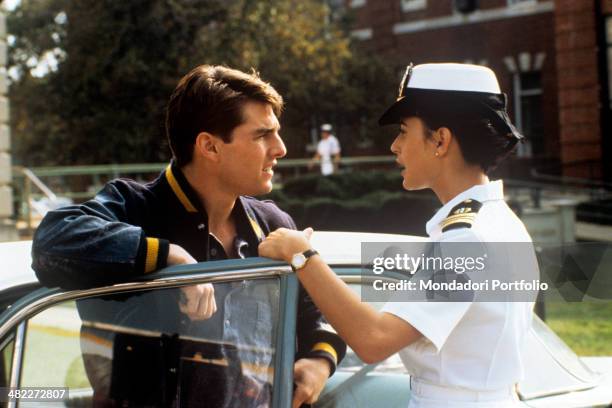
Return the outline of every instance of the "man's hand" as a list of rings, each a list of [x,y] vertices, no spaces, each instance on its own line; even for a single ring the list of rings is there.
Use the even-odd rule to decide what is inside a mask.
[[[330,365],[328,361],[322,358],[303,358],[296,361],[294,365],[294,382],[296,386],[293,397],[292,408],[298,408],[303,404],[311,404],[317,401],[321,393],[330,374]]]
[[[205,320],[210,318],[217,310],[214,294],[214,289],[212,284],[199,284],[180,288],[181,292],[181,299],[179,305],[180,311],[188,316],[192,320]],[[184,249],[180,245],[170,244],[167,260],[167,265],[194,264],[198,262]]]
[[[170,244],[167,259],[167,266],[173,265],[190,264],[194,264],[198,262],[184,249],[180,246],[175,244]]]
[[[205,320],[210,318],[217,310],[214,292],[213,284],[198,284],[180,288],[182,294],[179,306],[181,312],[187,315],[192,320]]]

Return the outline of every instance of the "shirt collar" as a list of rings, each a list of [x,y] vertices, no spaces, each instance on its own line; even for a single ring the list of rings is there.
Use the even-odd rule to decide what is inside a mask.
[[[440,222],[446,218],[453,207],[465,200],[472,199],[482,202],[493,200],[504,200],[503,183],[501,180],[497,180],[481,185],[476,185],[464,191],[456,196],[439,209],[433,217],[427,222],[426,227],[427,233],[430,237],[439,226]]]

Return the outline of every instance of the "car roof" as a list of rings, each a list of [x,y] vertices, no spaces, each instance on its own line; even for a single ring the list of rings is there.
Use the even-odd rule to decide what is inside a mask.
[[[346,232],[318,231],[313,234],[311,241],[314,247],[318,250],[327,263],[335,265],[357,265],[361,263],[361,242],[423,242],[426,238],[414,236],[394,234]],[[37,277],[32,269],[31,248],[32,241],[18,241],[16,242],[0,243],[0,257],[3,267],[3,272],[0,276],[0,292],[13,287],[38,283]]]

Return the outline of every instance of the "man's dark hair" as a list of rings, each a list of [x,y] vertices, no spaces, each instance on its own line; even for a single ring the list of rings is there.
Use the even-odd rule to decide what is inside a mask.
[[[219,136],[226,143],[230,143],[232,130],[244,122],[242,108],[247,101],[254,101],[270,104],[275,114],[279,117],[283,107],[283,99],[271,85],[263,81],[255,71],[248,73],[222,66],[201,65],[195,68],[181,79],[170,98],[166,113],[166,134],[175,160],[178,166],[183,166],[191,161],[196,138],[199,133],[206,132]]]
[[[513,151],[518,141],[512,134],[502,132],[492,124],[490,120],[486,118],[468,117],[462,117],[455,115],[444,117],[445,115],[437,116],[433,115],[420,115],[419,117],[423,122],[426,128],[425,132],[427,137],[431,137],[433,131],[443,127],[447,127],[456,138],[465,161],[470,164],[479,165],[485,173],[491,171]]]

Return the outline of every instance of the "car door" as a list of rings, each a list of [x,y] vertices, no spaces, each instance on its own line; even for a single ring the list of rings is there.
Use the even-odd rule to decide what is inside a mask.
[[[55,393],[44,394],[58,406],[174,406],[249,407],[265,406],[280,407],[289,406],[292,394],[297,282],[287,266],[261,259],[234,260],[168,268],[143,280],[87,290],[65,291],[43,288],[19,300],[0,316],[0,386],[37,390],[50,387]],[[201,284],[213,284],[218,310],[210,319],[191,319],[181,311],[185,290]],[[42,400],[30,397],[18,399],[3,398],[7,406],[38,406]]]

